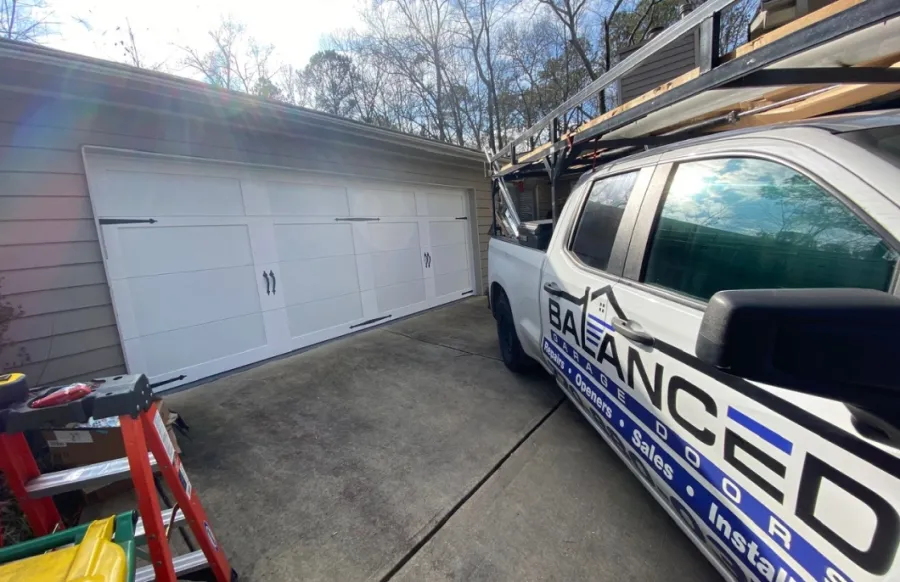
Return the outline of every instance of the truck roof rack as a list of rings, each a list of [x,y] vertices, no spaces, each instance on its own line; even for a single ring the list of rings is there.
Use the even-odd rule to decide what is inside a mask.
[[[550,179],[554,220],[556,184],[560,177],[582,174],[593,167],[644,148],[660,146],[726,129],[767,125],[843,111],[890,96],[900,90],[900,3],[896,0],[839,0],[782,26],[723,55],[719,55],[719,25],[721,12],[738,0],[708,0],[607,71],[494,153],[485,148],[488,170],[505,206],[512,203],[504,181],[542,175]],[[576,112],[599,112],[599,93],[689,32],[699,29],[699,56],[700,66],[642,95],[574,127],[565,127]],[[499,213],[494,212],[515,234],[519,221],[514,206]]]

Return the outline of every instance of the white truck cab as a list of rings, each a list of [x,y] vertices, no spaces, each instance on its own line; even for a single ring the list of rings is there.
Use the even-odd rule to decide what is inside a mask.
[[[726,133],[648,151],[584,175],[561,211],[546,252],[494,236],[489,245],[489,292],[504,361],[515,372],[539,362],[669,514],[727,579],[776,582],[900,580],[900,377],[891,360],[900,358],[897,273],[900,248],[900,112],[830,117],[801,124]]]

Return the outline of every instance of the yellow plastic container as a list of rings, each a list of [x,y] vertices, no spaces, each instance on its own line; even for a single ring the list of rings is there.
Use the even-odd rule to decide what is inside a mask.
[[[127,582],[128,578],[127,570],[128,564],[124,549],[113,542],[114,527],[116,518],[113,516],[106,519],[95,521],[89,525],[81,543],[5,564],[0,565],[0,582]]]

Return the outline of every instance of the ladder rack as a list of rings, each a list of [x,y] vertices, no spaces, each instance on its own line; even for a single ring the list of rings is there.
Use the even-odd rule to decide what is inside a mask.
[[[717,131],[803,119],[846,110],[883,99],[900,91],[900,3],[896,0],[839,0],[770,32],[722,56],[718,52],[720,13],[738,0],[707,0],[513,139],[497,152],[486,151],[488,171],[495,182],[495,193],[505,180],[544,176],[550,179],[554,221],[556,210],[556,186],[560,177],[580,175],[598,165],[646,148],[669,144]],[[678,39],[699,27],[699,67],[576,127],[565,128],[565,121],[576,111],[597,110],[587,105],[602,91]],[[519,227],[506,210],[503,196],[495,205],[495,216],[515,233]]]

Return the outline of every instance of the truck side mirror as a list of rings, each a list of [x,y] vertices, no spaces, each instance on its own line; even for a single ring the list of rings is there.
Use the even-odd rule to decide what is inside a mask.
[[[727,373],[750,380],[840,401],[850,408],[858,429],[863,425],[872,429],[866,436],[900,442],[900,337],[900,298],[878,291],[866,289],[761,289],[720,291],[711,298],[702,322],[695,349],[698,359]]]

